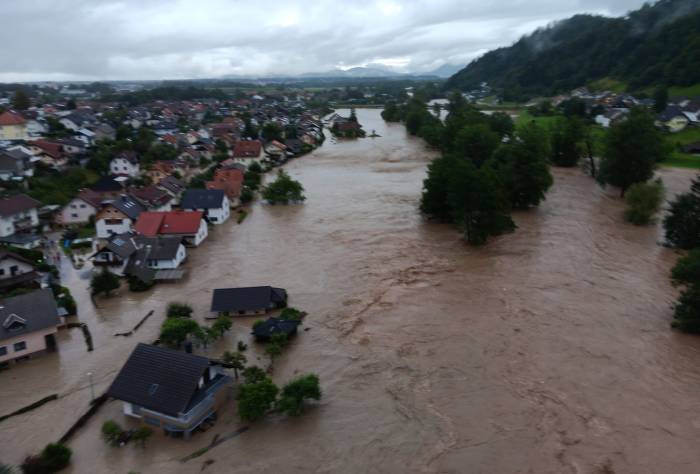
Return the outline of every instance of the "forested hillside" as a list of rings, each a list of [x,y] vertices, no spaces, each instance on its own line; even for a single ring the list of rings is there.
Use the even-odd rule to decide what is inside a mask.
[[[615,79],[625,84],[630,91],[637,91],[654,85],[687,86],[700,82],[700,0],[662,0],[652,5],[647,5],[621,19],[590,15],[577,15],[549,26],[521,39],[511,46],[492,51],[474,61],[447,81],[446,88],[471,89],[486,81],[507,100],[520,100],[539,95],[551,95],[578,87],[605,78]]]

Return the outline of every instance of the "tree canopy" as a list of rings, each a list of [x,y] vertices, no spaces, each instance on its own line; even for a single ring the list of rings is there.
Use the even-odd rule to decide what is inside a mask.
[[[280,203],[285,204],[292,202],[301,202],[305,200],[304,189],[301,183],[291,178],[284,170],[279,169],[276,180],[263,188],[262,195],[265,200],[272,204]]]

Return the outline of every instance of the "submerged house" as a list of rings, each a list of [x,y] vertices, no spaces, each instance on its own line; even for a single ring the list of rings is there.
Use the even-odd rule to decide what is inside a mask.
[[[224,191],[220,189],[191,189],[186,191],[182,197],[181,204],[182,209],[203,212],[207,221],[216,224],[221,224],[227,221],[230,216],[230,202]]]
[[[191,436],[192,432],[205,422],[215,419],[217,411],[226,399],[226,388],[231,379],[225,375],[221,366],[208,358],[160,347],[140,343],[136,347],[108,390],[107,395],[124,403],[123,410],[125,415],[138,419],[145,425],[161,428],[166,435],[182,436],[187,439]]]
[[[211,311],[216,314],[226,313],[232,315],[255,315],[264,314],[272,310],[286,307],[287,303],[287,293],[285,289],[268,286],[260,286],[258,287],[247,287],[237,288],[215,289],[212,298]]]
[[[208,235],[208,228],[204,218],[203,212],[199,211],[188,212],[186,211],[171,211],[169,212],[145,212],[141,214],[134,227],[135,231],[147,237],[166,236],[179,237],[186,246],[198,247]]]
[[[51,289],[41,289],[32,292],[0,300],[0,366],[6,366],[9,362],[27,359],[32,356],[57,349],[55,336],[57,329],[61,324],[57,306]]]

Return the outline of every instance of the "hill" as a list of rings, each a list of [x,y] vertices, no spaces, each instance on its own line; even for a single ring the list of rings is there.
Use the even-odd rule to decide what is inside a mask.
[[[624,17],[614,18],[592,15],[579,15],[555,23],[522,38],[511,46],[494,50],[475,60],[449,79],[446,88],[468,90],[486,82],[501,93],[506,100],[521,100],[539,95],[552,95],[603,79],[610,79],[627,84],[627,88],[632,91],[658,85],[686,87],[700,82],[700,17],[700,0],[662,0],[652,5],[646,5]]]

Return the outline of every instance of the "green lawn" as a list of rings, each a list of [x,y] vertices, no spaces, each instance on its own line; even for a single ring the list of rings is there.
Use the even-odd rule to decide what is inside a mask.
[[[673,98],[676,97],[688,97],[692,98],[700,96],[700,83],[691,86],[685,87],[681,87],[675,86],[668,89],[669,97]]]
[[[669,159],[662,162],[662,166],[676,167],[683,168],[700,169],[700,156],[691,155],[682,153],[677,151],[674,151]]]
[[[589,84],[589,88],[593,91],[604,91],[608,90],[617,93],[621,93],[625,91],[627,87],[627,84],[621,81],[610,78],[604,78],[593,82]]]
[[[551,116],[534,116],[529,113],[526,109],[522,109],[519,113],[519,115],[515,122],[516,128],[532,121],[533,121],[538,125],[542,126],[548,129],[551,125],[558,117],[557,115]]]

